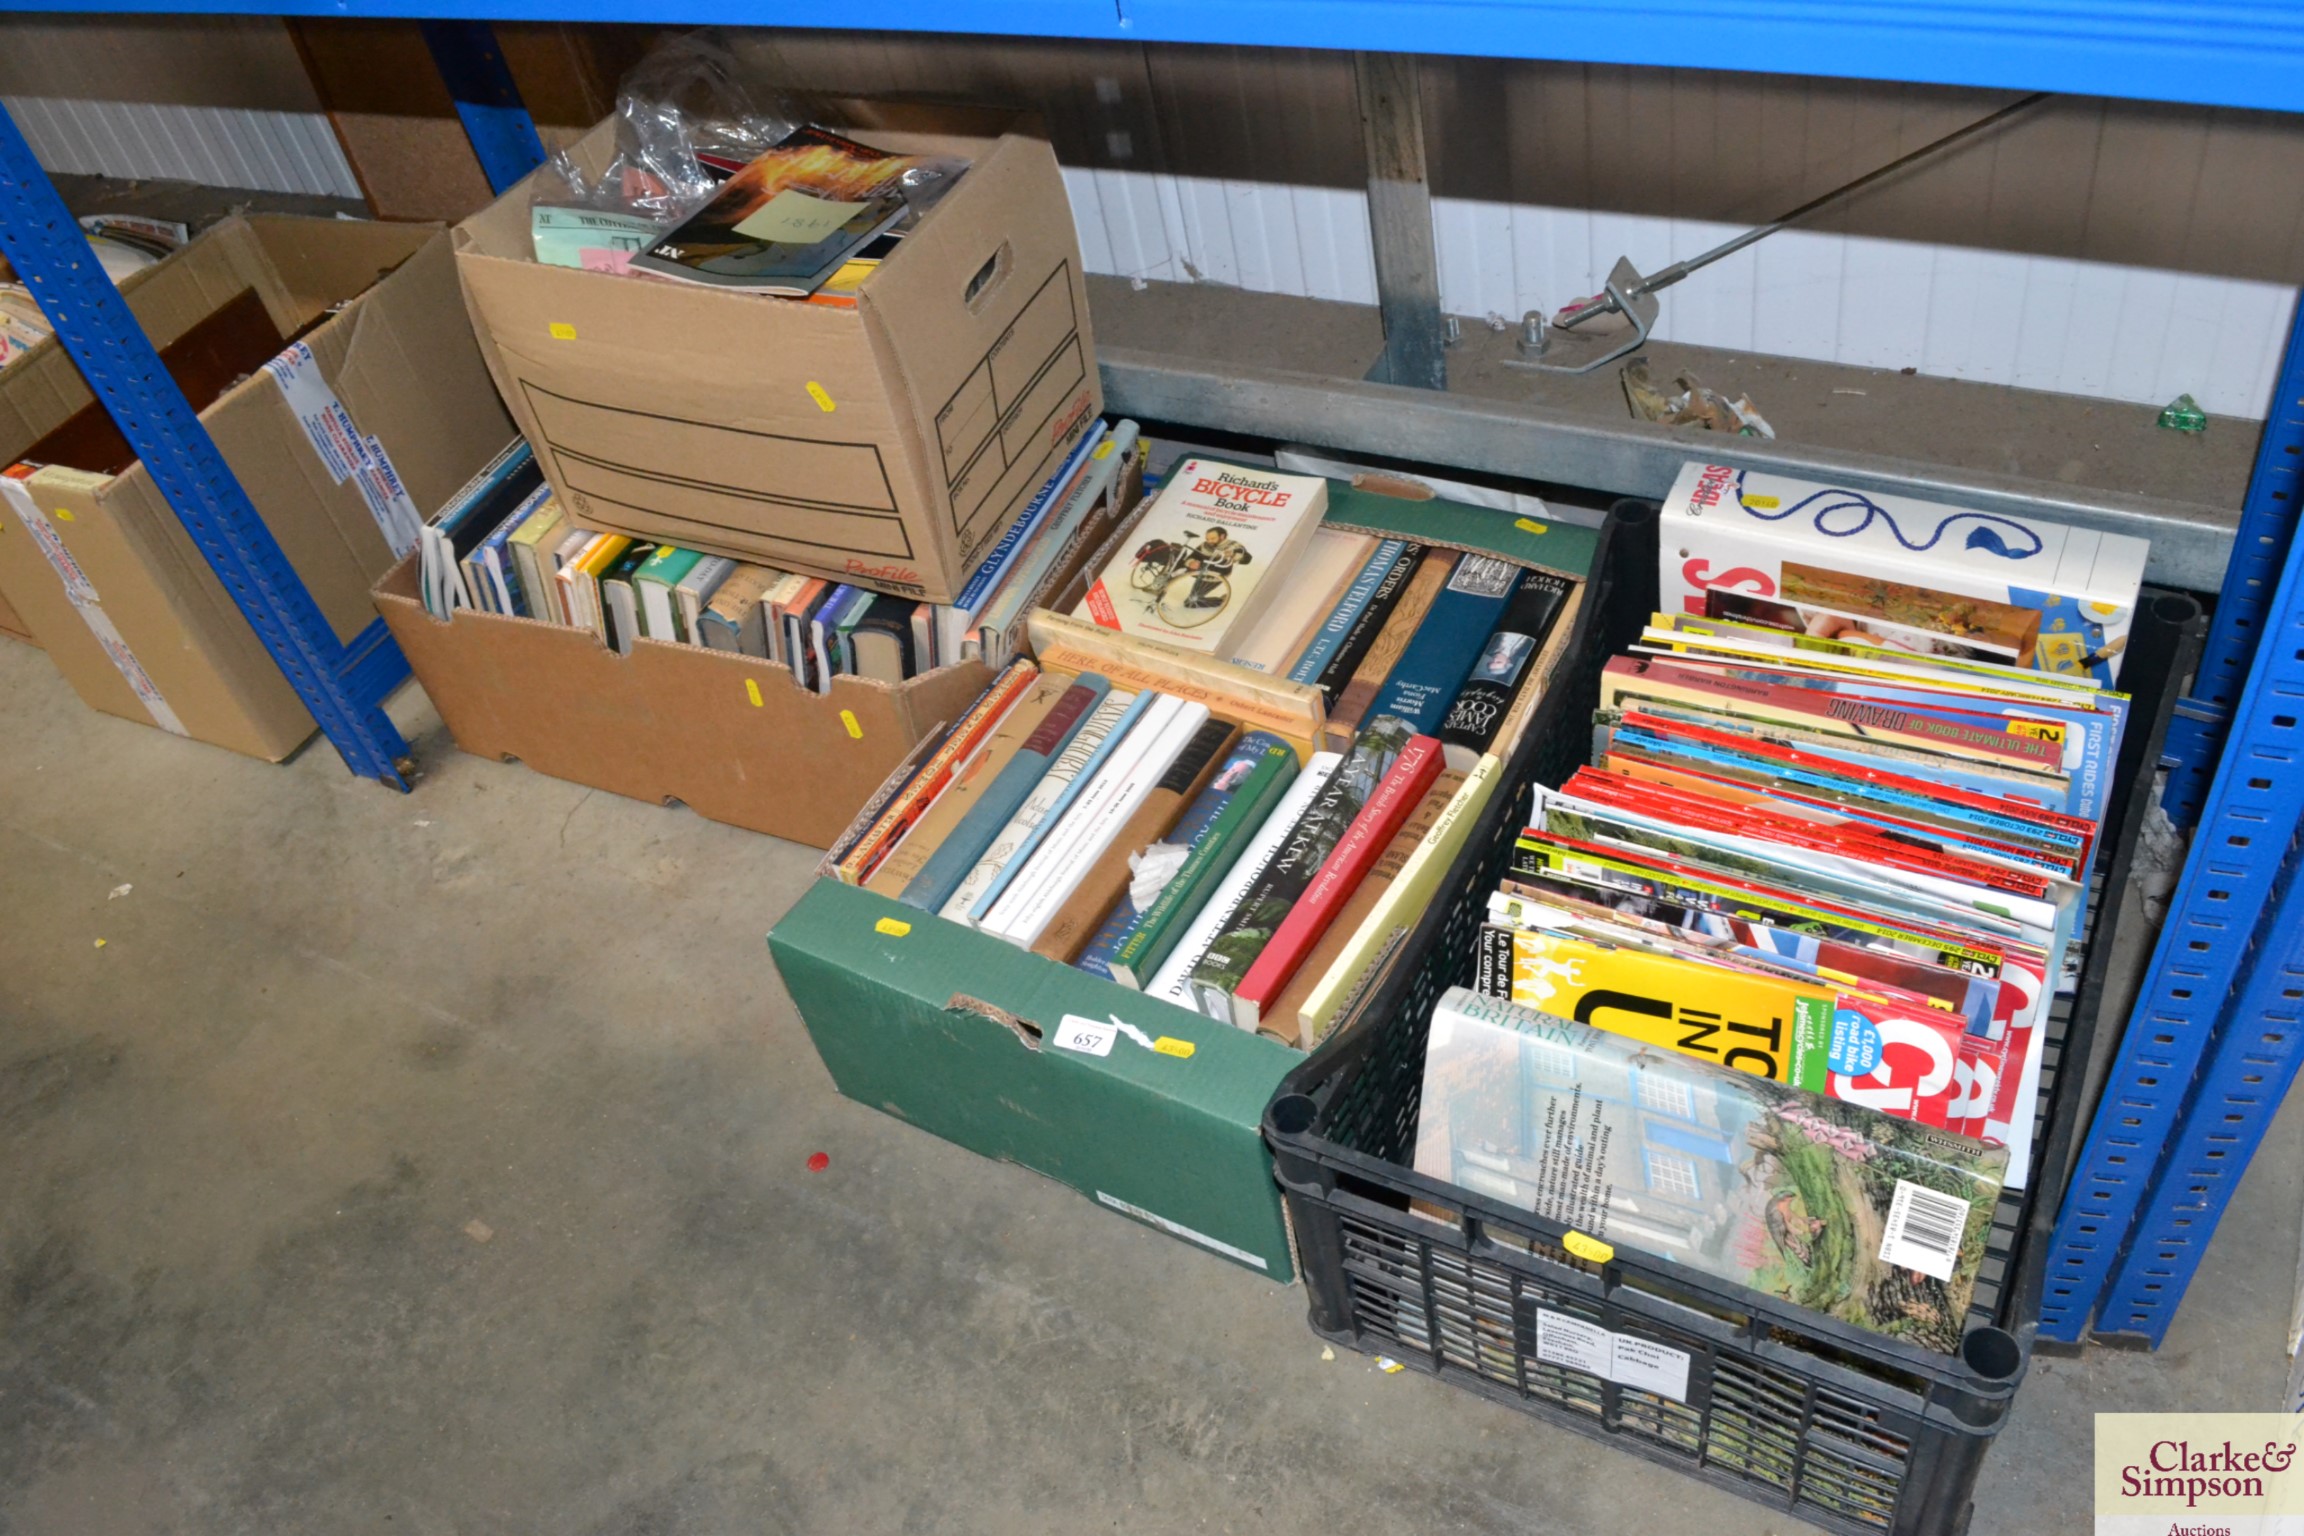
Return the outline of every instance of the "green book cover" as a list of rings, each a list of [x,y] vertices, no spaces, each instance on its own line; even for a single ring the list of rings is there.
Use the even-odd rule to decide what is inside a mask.
[[[677,586],[704,557],[701,552],[668,545],[660,545],[635,573],[634,581],[660,582],[668,587]]]
[[[1230,799],[1197,839],[1185,861],[1115,951],[1110,965],[1115,978],[1141,990],[1151,979],[1252,836],[1283,797],[1298,773],[1294,750],[1274,739],[1250,773],[1231,793]]]
[[[659,545],[632,575],[641,632],[654,639],[687,644],[689,638],[672,592],[704,558],[700,552],[670,545]]]

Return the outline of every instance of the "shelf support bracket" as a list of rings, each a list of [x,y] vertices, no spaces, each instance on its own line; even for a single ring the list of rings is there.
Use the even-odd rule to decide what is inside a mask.
[[[1367,166],[1369,218],[1385,349],[1367,375],[1368,381],[1437,390],[1447,389],[1446,323],[1442,313],[1426,157],[1418,59],[1410,55],[1365,52],[1353,55]]]
[[[490,26],[486,21],[422,21],[423,35],[493,192],[501,195],[546,160],[545,150]]]

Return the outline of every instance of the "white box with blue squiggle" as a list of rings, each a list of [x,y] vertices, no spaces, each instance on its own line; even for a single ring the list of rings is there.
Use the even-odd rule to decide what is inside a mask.
[[[1685,465],[1662,509],[1659,592],[1666,608],[1822,639],[1837,639],[1923,655],[1965,658],[2116,682],[2149,547],[2144,539],[1693,461]]]

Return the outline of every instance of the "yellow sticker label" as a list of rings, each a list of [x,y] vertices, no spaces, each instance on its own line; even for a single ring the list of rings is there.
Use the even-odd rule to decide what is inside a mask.
[[[1571,1230],[1563,1237],[1563,1244],[1572,1255],[1596,1263],[1608,1263],[1615,1254],[1612,1245],[1577,1231]]]
[[[852,711],[843,708],[839,713],[843,724],[852,739],[860,740],[864,737],[861,726]]]
[[[875,924],[875,931],[882,934],[899,937],[906,935],[910,932],[911,926],[908,922],[892,917],[882,917]]]
[[[1764,509],[1777,507],[1780,503],[1780,499],[1774,496],[1754,495],[1745,495],[1741,499],[1744,506]]]
[[[1523,517],[1516,519],[1515,526],[1519,529],[1533,534],[1542,535],[1548,533],[1548,525],[1544,524],[1533,519]]]
[[[1114,444],[1111,438],[1107,437],[1092,451],[1091,458],[1098,460],[1108,457],[1112,451]]]
[[[564,322],[549,322],[548,327],[549,335],[555,340],[572,341],[578,338],[574,325]]]
[[[836,410],[836,404],[820,383],[811,380],[806,383],[806,391],[823,412],[830,413]]]
[[[1195,1052],[1196,1048],[1193,1043],[1172,1037],[1162,1036],[1154,1041],[1153,1048],[1155,1052],[1179,1058],[1190,1058]]]
[[[76,520],[73,513],[66,509],[56,508],[54,514],[57,519],[66,522],[71,522]]]
[[[2065,738],[2065,728],[2061,722],[2014,720],[2008,724],[2008,733],[2053,743],[2062,743]]]
[[[750,702],[755,707],[763,707],[763,697],[756,679],[747,677],[745,681],[746,692]]]

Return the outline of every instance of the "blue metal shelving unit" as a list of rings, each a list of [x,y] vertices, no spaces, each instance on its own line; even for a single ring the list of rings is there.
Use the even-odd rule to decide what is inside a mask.
[[[2074,1173],[2050,1257],[2042,1337],[2076,1341],[2088,1327],[2158,1343],[2222,1209],[2296,1070],[2304,979],[2304,897],[2286,877],[2304,798],[2297,753],[2304,698],[2304,544],[2291,538],[2304,488],[2304,332],[2293,332],[2200,676],[2171,733],[2171,811],[2198,839]],[[889,0],[864,0],[837,13],[842,28],[1419,52],[1441,43],[1448,53],[1817,75],[2118,96],[2236,109],[2304,111],[2304,11],[2267,0],[2020,0],[1994,7],[1892,0],[1696,0],[1664,15],[1629,0],[1502,0],[959,0],[934,10]],[[0,116],[0,246],[41,296],[64,342],[260,635],[354,771],[398,785],[402,744],[377,705],[406,667],[379,626],[340,646],[86,248],[18,132]],[[419,18],[492,185],[507,187],[544,153],[486,24],[489,19],[783,26],[823,25],[823,8],[757,0],[505,0],[483,7],[419,0],[191,0],[126,4],[64,0],[54,10]]]

